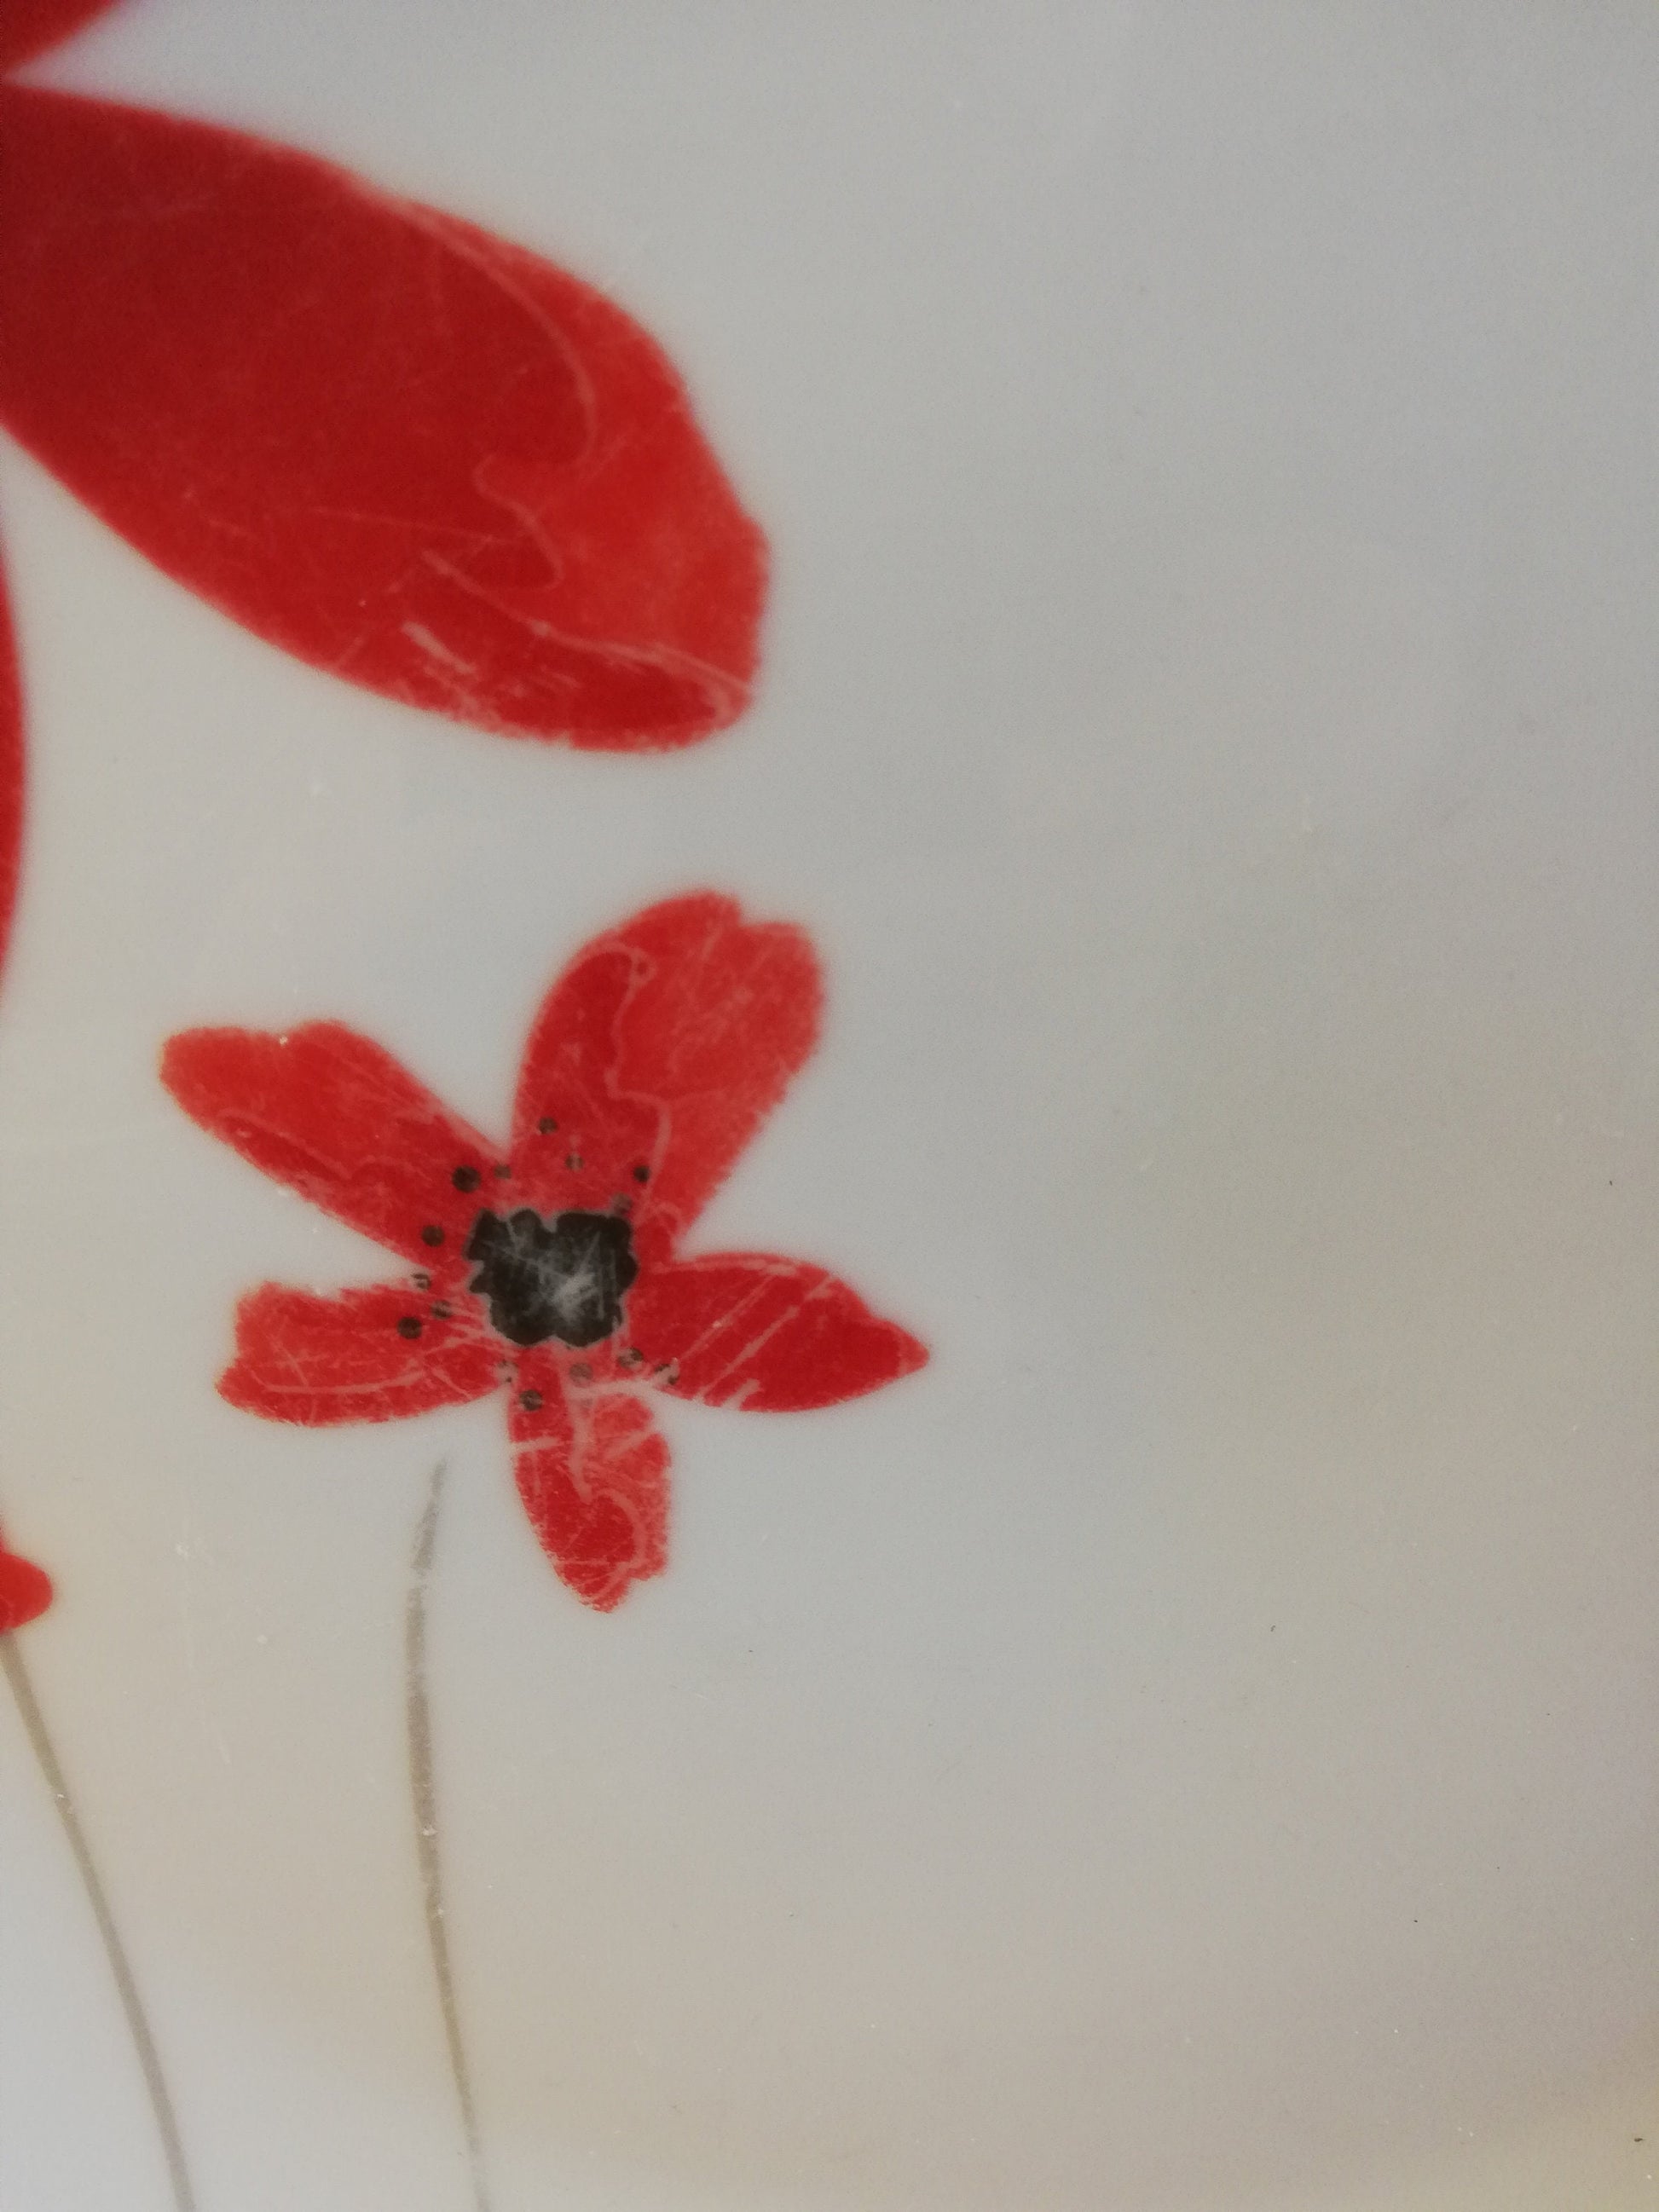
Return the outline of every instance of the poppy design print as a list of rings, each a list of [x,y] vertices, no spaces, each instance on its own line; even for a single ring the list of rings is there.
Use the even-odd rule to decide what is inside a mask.
[[[766,580],[766,546],[701,435],[675,368],[640,325],[580,280],[479,229],[384,194],[326,161],[206,123],[0,81],[0,424],[156,565],[259,635],[343,679],[496,732],[620,750],[682,746],[735,720],[750,696]],[[21,863],[27,776],[23,696],[3,572],[0,572],[0,963],[8,948]],[[115,0],[0,0],[0,72],[8,76],[109,12]]]
[[[386,193],[327,161],[211,123],[17,82],[14,73],[109,11],[115,0],[0,0],[0,428],[161,572],[271,646],[343,682],[495,734],[641,753],[689,745],[732,724],[750,701],[767,585],[767,545],[703,436],[676,366],[631,316],[579,277],[471,224]],[[175,1040],[167,1063],[181,1101],[260,1164],[419,1264],[404,1281],[325,1299],[269,1285],[244,1302],[226,1395],[271,1418],[310,1422],[386,1419],[506,1388],[520,1489],[540,1539],[577,1595],[604,1610],[665,1559],[667,1449],[648,1408],[653,1390],[778,1407],[855,1395],[919,1363],[921,1349],[821,1270],[750,1256],[685,1263],[669,1249],[812,1043],[817,971],[791,932],[750,931],[719,900],[662,908],[604,943],[635,963],[608,1063],[575,1005],[574,1059],[549,1044],[589,1166],[555,1152],[550,1106],[497,1158],[369,1042],[325,1023],[276,1041],[221,1031]],[[15,1631],[52,1603],[46,1573],[0,1543],[0,1661],[77,1868],[146,2087],[177,2212],[198,2203],[160,2048]],[[421,1638],[409,1642],[410,1754],[429,1930],[480,2208],[482,2159],[447,1966]],[[0,572],[0,960],[4,957],[22,847],[26,723],[3,574]],[[765,988],[768,960],[805,996],[764,1002],[747,1060],[669,1036],[672,1006],[734,1041],[740,1014],[706,994]],[[592,1078],[661,1082],[660,1126],[602,1201],[587,1187],[635,1140],[635,1095],[582,1092]],[[673,912],[710,961],[704,1000],[678,969]],[[420,1615],[439,1489],[435,1474],[412,1611]]]
[[[244,1297],[236,1314],[236,1354],[219,1384],[229,1402],[266,1418],[310,1425],[385,1420],[504,1393],[518,1493],[558,1575],[586,1604],[605,1612],[666,1564],[668,1449],[651,1407],[656,1394],[763,1413],[823,1407],[873,1391],[924,1364],[926,1347],[821,1267],[754,1252],[683,1255],[680,1243],[817,1044],[822,1002],[818,965],[807,936],[791,926],[748,921],[730,899],[705,891],[649,908],[588,944],[554,981],[535,1018],[523,1060],[509,1140],[499,1146],[464,1123],[378,1046],[336,1023],[313,1023],[280,1035],[216,1027],[174,1036],[162,1054],[161,1079],[191,1117],[262,1170],[392,1251],[406,1263],[403,1278],[326,1295],[267,1283]]]

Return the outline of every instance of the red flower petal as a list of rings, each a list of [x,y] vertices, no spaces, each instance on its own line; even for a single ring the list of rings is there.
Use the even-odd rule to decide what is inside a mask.
[[[17,890],[25,796],[25,756],[21,691],[9,605],[3,579],[0,575],[0,966],[8,948]]]
[[[53,1589],[49,1577],[38,1565],[0,1545],[0,1636],[24,1626],[46,1612],[53,1599]]]
[[[766,1255],[720,1254],[647,1269],[626,1298],[626,1325],[629,1344],[645,1357],[642,1372],[679,1395],[715,1405],[776,1413],[824,1407],[866,1394],[919,1369],[927,1359],[927,1348],[898,1325],[874,1315],[847,1284],[819,1267]]]
[[[612,1391],[564,1393],[557,1358],[538,1351],[522,1357],[508,1418],[516,1483],[528,1517],[560,1577],[584,1602],[601,1612],[615,1609],[635,1583],[661,1573],[666,1560],[668,1449],[647,1405],[635,1395]]]
[[[325,1297],[269,1283],[245,1297],[237,1306],[237,1358],[219,1380],[220,1392],[232,1405],[269,1419],[309,1426],[384,1421],[475,1400],[499,1388],[503,1378],[497,1346],[465,1311],[450,1317],[434,1316],[432,1297],[398,1285],[374,1285]]]
[[[681,744],[727,724],[746,704],[764,582],[764,546],[696,429],[681,380],[649,336],[603,296],[559,270],[451,219],[380,194],[343,171],[259,139],[141,110],[14,86],[0,88],[5,187],[0,207],[0,417],[69,487],[158,565],[257,633],[301,659],[395,698],[504,732],[623,749]]]
[[[582,1205],[602,1210],[621,1194],[633,1200],[638,1240],[644,1253],[662,1252],[694,1220],[810,1054],[818,1034],[822,991],[815,956],[805,933],[790,925],[748,923],[733,900],[701,892],[656,905],[590,943],[557,980],[535,1019],[523,1065],[513,1128],[514,1175],[546,1205]]]
[[[0,0],[0,69],[10,70],[68,39],[97,15],[108,11],[114,0]]]
[[[383,1245],[421,1264],[441,1284],[454,1282],[466,1271],[461,1249],[480,1208],[477,1192],[496,1158],[491,1148],[381,1048],[337,1023],[313,1023],[281,1035],[234,1029],[205,1029],[182,1033],[167,1041],[161,1063],[161,1079],[186,1114],[268,1175]]]
[[[605,1212],[621,1196],[635,1206],[643,1191],[632,1171],[653,1160],[659,1146],[660,1113],[654,1100],[629,1095],[621,1085],[619,1024],[635,981],[635,964],[627,950],[605,939],[587,948],[562,973],[540,1007],[527,1045],[515,1103],[512,1151],[514,1192],[550,1214],[572,1206]]]

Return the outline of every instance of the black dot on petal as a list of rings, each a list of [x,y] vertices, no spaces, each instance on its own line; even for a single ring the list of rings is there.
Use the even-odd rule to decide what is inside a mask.
[[[627,1369],[635,1369],[643,1364],[643,1354],[636,1349],[629,1348],[618,1354],[618,1365]]]
[[[445,1239],[445,1231],[441,1226],[429,1224],[422,1227],[421,1232],[422,1241],[429,1247],[441,1246]]]
[[[520,1407],[525,1411],[533,1413],[540,1410],[544,1403],[542,1394],[532,1388],[520,1392],[519,1399]]]
[[[573,1152],[566,1156],[565,1165],[568,1170],[574,1172],[581,1170],[584,1164],[582,1156]]]
[[[650,1181],[651,1170],[647,1164],[641,1163],[635,1165],[632,1171],[634,1178],[638,1183],[644,1184]]]
[[[499,1179],[506,1179],[511,1176],[512,1171],[510,1164],[506,1163],[499,1163],[495,1165],[492,1171],[495,1176]]]
[[[443,1303],[435,1303],[431,1309],[433,1317],[440,1319],[447,1319],[453,1316],[453,1309],[449,1304]]]
[[[537,1126],[539,1133],[545,1135],[555,1133],[558,1126],[556,1120],[550,1115],[544,1115],[538,1121]]]
[[[424,1291],[431,1288],[432,1278],[428,1273],[420,1272],[415,1273],[412,1279],[415,1288]]]
[[[478,1169],[467,1165],[461,1165],[455,1170],[452,1178],[454,1188],[460,1192],[471,1192],[478,1188],[482,1179]]]
[[[417,1339],[422,1333],[422,1322],[419,1317],[410,1315],[401,1316],[397,1324],[398,1334],[407,1340]]]

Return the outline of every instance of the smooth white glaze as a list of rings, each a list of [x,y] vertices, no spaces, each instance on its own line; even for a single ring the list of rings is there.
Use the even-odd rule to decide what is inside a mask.
[[[1650,2201],[1659,1964],[1659,538],[1655,535],[1659,24],[1646,8],[1384,4],[536,5],[533,0],[137,0],[41,74],[286,137],[519,239],[605,286],[673,351],[776,562],[760,703],[733,732],[670,759],[617,760],[482,737],[335,685],[251,640],[151,571],[8,447],[0,503],[29,682],[33,800],[21,921],[0,1016],[0,1497],[63,1593],[27,1649],[156,2019],[207,2212],[449,2212],[465,2195],[415,1881],[399,1697],[409,1547],[434,1462],[452,1469],[433,1584],[434,1716],[455,1960],[501,2211],[1096,2212],[1631,2212]],[[859,1404],[795,1419],[673,1410],[673,1565],[603,1620],[557,1586],[518,1511],[491,1410],[331,1433],[265,1426],[215,1398],[234,1295],[258,1280],[362,1280],[369,1251],[195,1131],[154,1079],[160,1041],[185,1023],[341,1017],[380,1038],[486,1128],[501,1123],[536,996],[585,935],[695,883],[808,926],[828,965],[828,1041],[703,1227],[840,1267],[932,1344],[927,1373]],[[0,2101],[9,2212],[155,2212],[167,2203],[151,2132],[51,1811],[9,1710],[0,1717]]]

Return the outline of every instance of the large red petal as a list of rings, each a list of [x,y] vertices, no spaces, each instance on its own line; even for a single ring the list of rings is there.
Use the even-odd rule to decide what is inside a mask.
[[[621,1194],[632,1201],[642,1251],[663,1252],[699,1213],[815,1046],[823,998],[816,957],[805,933],[791,925],[748,922],[733,900],[704,891],[651,907],[591,943],[560,976],[538,1012],[526,1052],[514,1116],[514,1173],[545,1204],[606,1207]]]
[[[669,1451],[647,1404],[631,1391],[564,1389],[558,1359],[538,1351],[522,1357],[508,1419],[516,1484],[530,1521],[561,1578],[584,1602],[601,1612],[615,1609],[635,1583],[660,1573],[666,1563]]]
[[[644,1356],[642,1372],[678,1395],[714,1405],[774,1412],[806,1410],[862,1395],[917,1370],[927,1360],[927,1348],[901,1327],[872,1313],[848,1285],[820,1267],[769,1255],[719,1254],[647,1269],[626,1298],[626,1332],[632,1348]]]
[[[0,69],[9,70],[70,38],[95,16],[108,11],[115,0],[0,0]]]
[[[467,226],[375,191],[344,171],[257,138],[149,112],[13,85],[1,89],[0,418],[83,500],[156,563],[257,633],[301,659],[393,697],[496,730],[623,749],[681,744],[730,722],[746,704],[764,586],[764,546],[696,428],[683,384],[654,341],[605,297],[566,273]]]
[[[33,1562],[5,1548],[0,1542],[0,1636],[9,1633],[42,1615],[52,1601],[53,1589],[49,1576]]]
[[[466,1269],[461,1249],[489,1191],[495,1157],[489,1145],[380,1048],[337,1023],[312,1023],[282,1034],[208,1028],[173,1036],[162,1052],[161,1079],[186,1114],[264,1172],[371,1238],[428,1269],[440,1283],[454,1283]]]
[[[310,1426],[386,1421],[477,1399],[498,1388],[504,1378],[499,1346],[466,1311],[447,1316],[430,1295],[398,1285],[374,1285],[325,1297],[269,1283],[243,1297],[236,1312],[236,1358],[220,1378],[220,1392],[232,1405],[272,1419]]]

